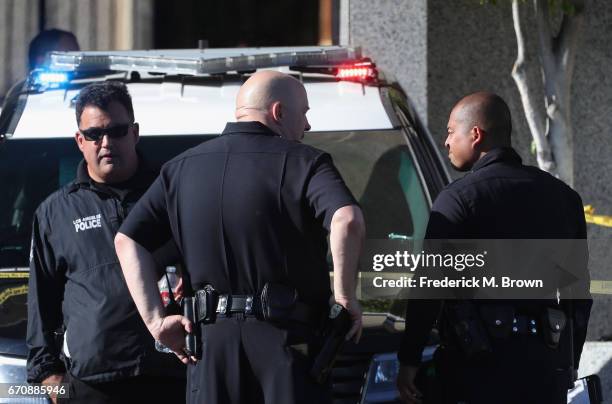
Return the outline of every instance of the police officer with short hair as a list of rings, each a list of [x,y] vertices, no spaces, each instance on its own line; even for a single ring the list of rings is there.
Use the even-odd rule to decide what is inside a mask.
[[[586,243],[586,227],[581,198],[570,187],[542,170],[522,164],[520,156],[511,148],[511,115],[506,103],[496,94],[480,92],[465,97],[456,104],[450,115],[446,143],[451,163],[458,171],[470,171],[467,175],[446,187],[434,202],[426,233],[426,239],[575,239],[579,248],[576,252],[580,282],[572,296],[562,295],[560,305],[556,299],[499,301],[495,300],[410,300],[406,312],[406,329],[399,354],[401,366],[397,382],[401,397],[405,403],[421,403],[424,399],[416,380],[422,353],[437,318],[442,341],[434,359],[439,398],[425,397],[430,402],[455,403],[566,403],[568,388],[572,383],[585,339],[591,304],[588,279]],[[490,341],[481,345],[488,348],[476,354],[469,349],[470,341]],[[558,331],[560,335],[556,345],[544,339]],[[506,330],[506,322],[514,325],[507,332],[491,333],[495,327]],[[460,310],[474,317],[468,319]],[[528,319],[529,327],[522,324]],[[477,321],[482,327],[473,326]]]
[[[127,403],[163,400],[170,397],[177,401],[176,396],[185,386],[185,367],[168,355],[155,352],[154,342],[139,315],[127,289],[114,248],[113,240],[116,232],[128,212],[157,176],[157,171],[147,166],[138,155],[136,149],[139,133],[127,87],[119,82],[110,81],[88,85],[80,91],[75,107],[78,129],[74,138],[84,158],[77,167],[76,179],[51,195],[40,205],[34,215],[29,281],[27,343],[29,351],[27,363],[28,381],[42,383],[70,382],[69,401],[93,403]],[[155,278],[160,278],[164,267],[159,255]]]
[[[201,359],[189,368],[188,401],[194,403],[258,403],[331,402],[329,385],[318,385],[308,374],[320,342],[316,334],[319,321],[329,310],[331,294],[327,258],[327,233],[334,266],[334,300],[350,312],[352,327],[346,337],[358,340],[361,330],[361,312],[355,293],[357,262],[365,232],[362,214],[328,154],[299,142],[310,127],[306,115],[309,108],[305,88],[296,78],[274,71],[260,71],[251,76],[242,86],[237,97],[236,123],[228,123],[222,135],[191,149],[167,163],[158,178],[121,227],[115,242],[129,288],[140,312],[153,336],[172,349],[183,362],[196,361],[185,352],[185,332],[200,334]],[[164,316],[155,289],[150,251],[170,238],[175,240],[182,254],[195,297],[198,315],[194,324],[182,316]]]

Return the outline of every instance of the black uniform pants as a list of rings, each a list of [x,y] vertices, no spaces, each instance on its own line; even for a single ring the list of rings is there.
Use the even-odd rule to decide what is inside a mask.
[[[200,325],[202,339],[202,359],[195,365],[188,365],[188,376],[187,399],[189,403],[222,403],[226,404],[249,403],[285,404],[298,403],[331,403],[331,387],[316,384],[308,375],[310,362],[306,356],[292,346],[292,332],[263,321],[238,315],[230,318],[218,318],[215,324]]]
[[[146,376],[137,376],[109,382],[95,384],[83,381],[68,373],[62,382],[69,383],[69,398],[58,399],[58,403],[85,404],[118,404],[151,403],[167,404],[185,402],[185,380],[181,379]]]
[[[550,351],[538,337],[523,336],[508,339],[507,343],[497,346],[492,355],[478,360],[466,361],[458,352],[451,349],[438,349],[435,355],[435,371],[438,381],[438,399],[434,401],[446,404],[461,402],[472,404],[517,404],[566,404],[569,379],[568,369],[559,369],[551,358]]]

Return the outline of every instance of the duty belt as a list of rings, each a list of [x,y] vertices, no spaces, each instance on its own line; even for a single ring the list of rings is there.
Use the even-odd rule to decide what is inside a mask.
[[[215,321],[215,316],[225,317],[229,317],[236,314],[242,314],[248,317],[264,318],[261,308],[261,300],[259,296],[253,295],[244,295],[216,294],[213,300],[211,299],[210,290],[200,289],[195,292],[197,312],[196,318],[198,322],[210,323]],[[287,319],[293,321],[317,327],[322,319],[322,314],[321,310],[317,310],[302,302],[295,302],[288,315]],[[209,306],[214,307],[215,315],[211,315],[209,311]]]

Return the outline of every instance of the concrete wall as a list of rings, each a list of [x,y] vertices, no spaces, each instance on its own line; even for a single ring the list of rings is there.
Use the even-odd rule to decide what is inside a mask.
[[[586,15],[584,32],[578,54],[573,86],[573,105],[572,116],[575,134],[575,179],[576,189],[581,195],[585,204],[592,204],[599,214],[612,215],[612,50],[610,46],[612,39],[612,2],[604,0],[591,0]],[[590,266],[592,279],[612,279],[612,229],[589,224],[589,231],[591,262]],[[612,298],[597,298],[593,312],[589,336],[594,339],[606,335],[612,339]],[[612,373],[608,379],[612,385]]]
[[[365,54],[371,56],[381,68],[394,74],[415,103],[419,114],[427,120],[427,68],[427,4],[422,1],[388,0],[379,1],[357,0],[351,0],[347,2],[349,7],[349,42],[356,45],[361,45]]]

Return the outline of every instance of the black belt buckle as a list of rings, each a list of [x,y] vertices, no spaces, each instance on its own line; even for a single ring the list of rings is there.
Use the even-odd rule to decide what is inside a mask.
[[[207,324],[214,323],[216,319],[217,310],[217,306],[219,298],[219,295],[211,285],[206,285],[203,289],[196,291],[197,312],[198,316],[197,318],[199,323]]]

